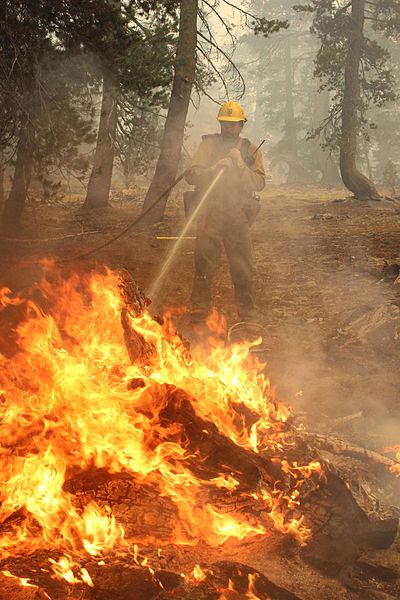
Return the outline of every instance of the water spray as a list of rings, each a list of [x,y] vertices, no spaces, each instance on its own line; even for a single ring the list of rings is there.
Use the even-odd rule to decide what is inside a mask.
[[[58,263],[60,264],[78,260],[89,257],[99,251],[104,249],[127,234],[147,216],[159,202],[169,195],[172,190],[186,175],[186,171],[182,172],[168,188],[162,192],[150,206],[131,222],[121,231],[110,239],[103,243],[87,251],[74,256],[62,259],[58,259]],[[252,154],[254,155],[259,150],[266,140],[264,138]],[[183,232],[178,238],[180,242],[184,236]],[[176,250],[174,245],[171,251],[175,254]],[[214,186],[219,177],[218,178],[210,184]],[[190,218],[190,223],[193,222],[194,218]],[[207,196],[210,191],[210,189],[206,191]],[[187,226],[184,230],[186,232],[188,228]],[[194,214],[198,213],[197,208]],[[203,198],[201,202],[203,204]]]
[[[196,208],[172,247],[167,256],[159,272],[148,293],[150,298],[155,298],[159,291],[171,267],[182,242],[186,237],[187,232],[195,220],[201,209],[201,208],[219,180],[226,167],[222,167],[217,173],[202,196]]]
[[[195,220],[208,196],[212,191],[219,180],[226,167],[222,167],[215,176],[201,198],[196,208],[180,234],[177,238],[175,243],[169,252],[159,272],[148,293],[150,298],[155,298],[159,291],[172,265],[178,251],[183,240],[187,238],[186,234],[192,224]],[[266,140],[264,138],[253,152],[253,157]]]

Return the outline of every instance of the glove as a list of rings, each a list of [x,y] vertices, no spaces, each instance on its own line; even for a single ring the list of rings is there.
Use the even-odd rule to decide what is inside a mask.
[[[229,152],[228,156],[236,167],[241,170],[245,168],[246,166],[242,158],[242,156],[238,148],[234,148]]]

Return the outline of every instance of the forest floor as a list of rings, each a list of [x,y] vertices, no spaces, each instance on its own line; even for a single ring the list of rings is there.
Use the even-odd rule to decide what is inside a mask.
[[[345,190],[308,186],[268,185],[262,196],[262,209],[253,230],[258,314],[257,331],[262,333],[264,339],[259,353],[280,399],[288,402],[309,430],[329,436],[336,436],[352,444],[379,451],[384,447],[400,443],[400,275],[400,201],[387,199],[377,202],[361,202],[350,198]],[[29,287],[38,273],[30,265],[22,266],[20,261],[32,256],[55,255],[74,263],[73,258],[101,244],[115,235],[140,213],[141,189],[130,192],[124,190],[113,194],[112,208],[84,212],[81,208],[82,198],[76,197],[55,207],[38,204],[26,211],[23,230],[17,235],[28,242],[0,241],[0,249],[3,259],[0,269],[0,284],[19,290]],[[156,238],[178,235],[185,223],[180,195],[176,194],[169,202],[165,221],[151,228],[137,227],[122,238],[87,259],[89,266],[97,263],[127,268],[144,290],[148,291],[174,241]],[[170,275],[153,305],[156,313],[163,306],[183,306],[188,305],[193,274],[193,240],[185,240]],[[322,591],[313,593],[309,583],[300,583],[297,592],[305,598],[395,598],[400,591],[378,581],[367,591],[355,594],[333,582]],[[227,263],[223,257],[215,282],[216,307],[226,316],[229,328],[237,322]],[[388,513],[400,515],[400,498],[379,497],[379,493],[385,494],[378,481],[378,490],[362,490],[365,495],[393,510]],[[188,319],[184,315],[178,325],[187,337],[191,337]],[[282,563],[272,574],[283,583]],[[338,457],[337,464],[346,472],[346,461]],[[397,540],[395,547],[399,553],[400,544]]]

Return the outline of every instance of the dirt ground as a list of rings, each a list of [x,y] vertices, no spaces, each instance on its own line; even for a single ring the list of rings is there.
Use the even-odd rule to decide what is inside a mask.
[[[387,443],[400,443],[398,427],[400,411],[398,356],[400,329],[400,279],[396,281],[400,268],[400,201],[362,202],[346,197],[346,191],[307,186],[297,187],[268,185],[262,196],[262,209],[253,229],[258,315],[257,330],[264,338],[259,354],[280,396],[314,423],[330,428],[333,419],[362,411],[362,415],[351,427],[354,435],[358,429],[371,445],[383,429]],[[75,257],[97,247],[115,235],[140,213],[141,189],[132,193],[125,190],[113,194],[113,207],[94,211],[82,211],[80,197],[56,207],[38,205],[26,211],[23,230],[12,238],[18,237],[26,242],[0,241],[0,249],[3,259],[0,269],[0,283],[19,290],[28,287],[37,274],[30,266],[21,266],[31,256],[55,255],[72,267]],[[128,268],[147,293],[174,241],[156,238],[179,235],[184,225],[181,196],[178,192],[169,202],[165,221],[151,228],[136,227],[120,240],[84,259],[89,266],[96,263]],[[156,313],[170,306],[188,306],[193,274],[193,240],[185,240],[157,298],[153,298],[152,310]],[[223,256],[215,282],[215,305],[226,317],[230,328],[237,320],[227,263]],[[182,317],[178,325],[190,337],[187,318]]]
[[[348,197],[347,191],[309,186],[296,187],[268,185],[262,196],[262,210],[253,229],[258,315],[255,331],[262,334],[263,340],[258,353],[280,398],[292,406],[297,417],[310,431],[337,436],[353,444],[379,451],[384,447],[400,443],[400,371],[398,367],[400,342],[400,201],[387,199],[380,202],[361,202]],[[83,212],[79,197],[55,207],[39,205],[26,211],[23,230],[16,236],[26,241],[0,240],[0,249],[3,259],[0,268],[0,284],[19,290],[29,287],[39,272],[25,261],[33,256],[55,255],[72,267],[77,261],[75,257],[96,247],[115,235],[140,213],[141,189],[123,190],[113,194],[112,208]],[[144,290],[148,291],[174,241],[156,238],[178,235],[185,224],[181,196],[178,192],[169,202],[165,221],[151,228],[137,227],[115,243],[85,259],[89,266],[97,263],[128,268]],[[189,301],[193,270],[193,239],[183,241],[178,257],[157,298],[153,298],[153,311],[160,312],[167,306],[186,306]],[[215,304],[226,317],[230,329],[237,321],[227,263],[223,258],[215,282]],[[382,586],[355,596],[332,582],[331,590],[310,595],[300,588],[305,598],[395,598],[400,589]],[[400,491],[397,496],[378,498],[391,515],[400,515]],[[187,316],[183,315],[178,322],[178,328],[190,339],[192,335]],[[271,564],[278,580],[284,580],[281,570],[288,567]],[[386,558],[396,562],[400,577],[399,542],[396,554]]]

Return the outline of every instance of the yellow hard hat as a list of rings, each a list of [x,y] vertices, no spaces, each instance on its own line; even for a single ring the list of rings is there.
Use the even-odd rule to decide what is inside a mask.
[[[220,108],[217,118],[219,121],[236,122],[246,122],[245,114],[242,105],[237,102],[233,101],[229,101],[224,103]]]

